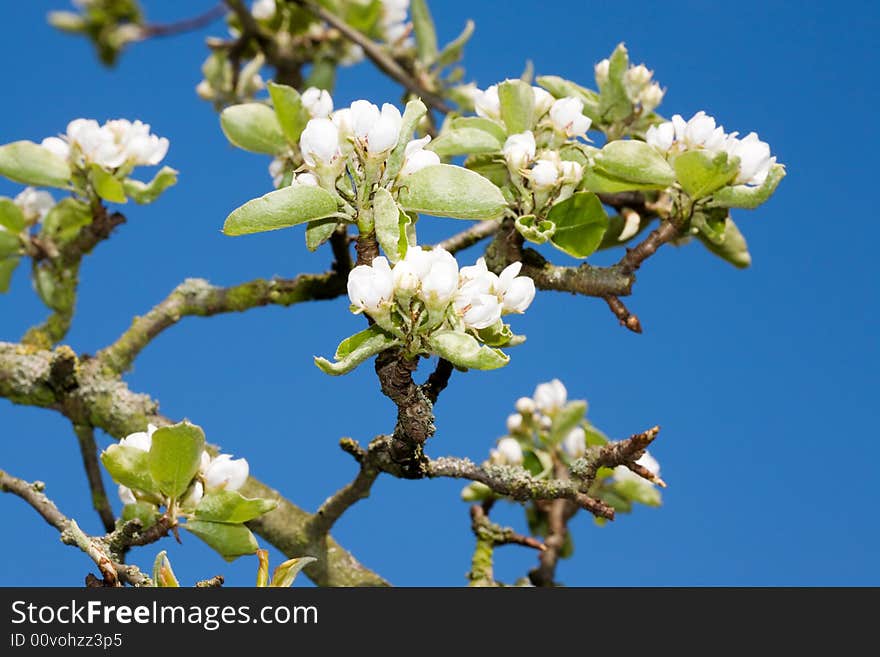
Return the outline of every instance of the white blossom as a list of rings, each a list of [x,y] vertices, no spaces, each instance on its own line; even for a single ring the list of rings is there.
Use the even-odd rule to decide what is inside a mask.
[[[418,246],[410,246],[404,258],[395,265],[392,272],[395,289],[403,293],[418,294],[429,306],[441,308],[447,306],[458,290],[459,278],[458,264],[453,255],[441,248],[426,251]]]
[[[249,467],[247,460],[243,458],[233,459],[230,454],[221,454],[213,458],[205,473],[205,487],[208,491],[222,489],[233,491],[237,490],[243,486],[248,477]]]
[[[524,169],[534,159],[536,151],[536,144],[533,131],[524,131],[526,132],[511,135],[507,138],[503,147],[502,152],[505,159],[510,167],[517,170]]]
[[[633,91],[638,92],[650,82],[654,73],[643,64],[630,67],[624,74],[624,81]]]
[[[717,127],[714,117],[708,116],[704,111],[699,111],[691,118],[686,123],[680,115],[674,115],[672,121],[675,129],[676,139],[689,149],[704,148],[711,150],[719,150],[724,144],[726,135],[721,127]]]
[[[647,143],[663,153],[668,152],[672,147],[676,135],[676,131],[673,122],[669,121],[657,125],[653,125],[648,128],[645,137]]]
[[[493,463],[501,465],[520,465],[523,461],[523,454],[522,449],[518,441],[511,437],[504,437],[498,441],[496,448],[490,451],[490,458]]]
[[[660,105],[665,94],[664,91],[658,83],[654,82],[642,89],[638,96],[638,100],[642,107],[643,113],[647,113],[652,111]]]
[[[255,0],[252,7],[251,12],[254,18],[266,21],[270,20],[275,16],[276,10],[276,4],[275,0]]]
[[[638,232],[641,224],[641,218],[638,213],[625,207],[621,213],[625,221],[623,228],[618,236],[618,241],[622,242],[627,240]]]
[[[166,138],[160,138],[150,133],[150,126],[139,121],[132,122],[125,119],[111,120],[100,126],[97,121],[89,119],[75,119],[68,124],[66,135],[68,145],[76,146],[86,161],[108,168],[116,168],[128,163],[139,165],[156,165],[164,158],[168,151],[169,143]],[[58,138],[48,138],[41,144],[59,155],[65,151]]]
[[[434,152],[423,149],[429,143],[431,139],[430,135],[420,139],[415,139],[408,142],[404,151],[404,162],[398,176],[403,177],[409,175],[424,168],[441,163],[440,157]]]
[[[549,111],[551,121],[555,128],[570,137],[586,136],[587,131],[591,124],[591,119],[583,115],[583,102],[579,99],[575,97],[566,97],[555,101]]]
[[[481,281],[473,280],[464,284],[459,290],[454,301],[454,307],[461,316],[464,323],[467,327],[479,330],[487,328],[497,323],[501,318],[503,307],[496,294],[481,291]]]
[[[536,411],[536,407],[535,403],[533,399],[529,397],[520,397],[515,403],[515,407],[517,411],[521,414],[526,415],[526,414],[531,415]]]
[[[362,311],[371,312],[376,312],[382,304],[389,302],[393,297],[394,285],[391,268],[387,259],[382,255],[373,260],[371,265],[360,265],[351,270],[348,278],[347,289],[349,297],[353,305]]]
[[[133,433],[120,440],[119,443],[121,446],[132,447],[144,451],[150,451],[152,443],[152,436],[158,428],[152,424],[148,424],[146,431]]]
[[[137,120],[133,122],[123,119],[106,121],[104,126],[113,136],[114,141],[120,149],[124,157],[124,162],[152,166],[158,164],[166,156],[169,146],[168,139],[159,137],[150,133],[150,125]]]
[[[120,499],[124,505],[133,504],[137,503],[137,500],[132,490],[124,485],[119,485],[118,490],[118,495]]]
[[[315,87],[309,87],[302,93],[301,98],[302,103],[309,113],[312,118],[327,118],[333,111],[333,101],[331,96],[326,90],[322,90]]]
[[[562,446],[565,452],[572,458],[579,458],[585,454],[586,450],[586,435],[585,431],[581,426],[577,426],[570,431],[564,438],[562,442]]]
[[[634,481],[643,484],[648,483],[642,477],[632,472],[628,467],[620,465],[615,468],[613,476],[616,481],[624,482],[625,481]],[[646,451],[635,463],[644,467],[655,476],[659,476],[660,472],[660,467],[659,462],[648,452]]]
[[[381,0],[383,12],[380,21],[384,36],[386,41],[390,43],[398,42],[407,32],[407,16],[410,0]]]
[[[15,197],[14,202],[22,212],[28,224],[32,224],[36,222],[41,222],[49,211],[55,205],[55,201],[50,193],[42,190],[37,190],[31,187],[27,187]]]
[[[201,481],[195,481],[186,495],[181,500],[181,506],[188,508],[192,508],[198,505],[204,495],[204,487]]]
[[[540,159],[535,162],[534,167],[527,172],[535,188],[547,188],[552,187],[558,183],[560,174],[558,165],[555,161],[546,159]]]
[[[518,275],[523,264],[518,261],[507,266],[498,277],[497,291],[501,296],[503,311],[510,313],[524,313],[533,300],[536,292],[534,282],[530,277]]]
[[[501,115],[500,102],[497,85],[492,85],[483,91],[477,90],[474,95],[474,105],[476,114],[482,117],[499,120]]]
[[[314,118],[308,122],[300,137],[300,147],[304,161],[309,166],[314,167],[320,164],[330,164],[340,156],[339,139],[339,133],[333,122],[326,118]]]
[[[734,133],[730,135],[724,148],[730,156],[740,158],[739,171],[734,181],[738,184],[761,185],[765,180],[771,168],[776,161],[776,157],[771,157],[770,145],[760,140],[757,134],[753,132],[739,140]]]
[[[353,137],[352,113],[350,108],[343,108],[332,113],[330,118],[338,131],[338,139],[343,140]]]
[[[567,401],[567,391],[565,387],[559,379],[553,379],[552,381],[540,384],[536,388],[533,398],[538,409],[543,412],[549,414],[554,413],[565,405]]]

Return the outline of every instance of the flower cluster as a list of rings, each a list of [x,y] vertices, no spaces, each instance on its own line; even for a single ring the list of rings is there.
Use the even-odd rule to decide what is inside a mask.
[[[407,22],[410,0],[381,0],[382,8],[382,12],[379,23],[384,40],[390,44],[395,44],[404,40],[406,46],[411,39],[406,39],[409,33]]]
[[[110,120],[99,126],[97,121],[89,119],[75,119],[68,124],[66,134],[60,137],[49,137],[42,140],[41,145],[54,154],[79,166],[94,164],[109,169],[116,169],[141,165],[157,165],[165,156],[169,147],[169,140],[150,133],[150,126],[137,120],[133,122],[125,119]]]
[[[357,100],[348,107],[333,111],[333,100],[326,91],[320,92],[320,96],[313,94],[318,91],[310,89],[303,93],[303,102],[312,116],[301,135],[299,145],[305,168],[315,178],[295,179],[295,183],[310,184],[314,181],[320,181],[332,187],[347,165],[355,177],[363,175],[367,164],[382,164],[401,139],[402,115],[398,108],[388,103],[378,106],[365,100]],[[397,175],[398,180],[428,166],[441,163],[438,154],[424,149],[431,137],[407,141],[402,166]],[[272,174],[276,181],[283,172],[283,168],[273,162]]]
[[[425,250],[417,246],[410,246],[404,257],[392,267],[385,257],[378,257],[369,265],[356,266],[349,274],[348,291],[353,311],[367,313],[384,329],[396,335],[402,336],[413,333],[427,334],[442,327],[475,331],[498,326],[503,315],[525,312],[535,297],[535,283],[528,277],[518,276],[522,263],[514,262],[497,275],[489,271],[482,257],[473,266],[459,268],[456,258],[442,248]]]
[[[776,157],[771,157],[770,147],[753,132],[740,139],[737,132],[725,133],[723,126],[716,125],[716,120],[703,111],[699,111],[687,121],[680,115],[674,115],[671,120],[649,128],[645,137],[647,142],[666,156],[674,156],[686,151],[703,149],[711,153],[725,152],[731,158],[735,157],[739,159],[739,170],[733,182],[737,184],[753,185],[758,186],[763,184],[776,161]]]
[[[194,482],[180,502],[182,508],[186,510],[196,507],[206,492],[208,493],[221,490],[236,491],[243,486],[249,475],[249,464],[245,458],[234,459],[228,454],[219,454],[213,458],[206,450],[201,455],[199,470]],[[157,428],[150,423],[146,431],[133,433],[120,440],[119,445],[126,447],[131,447],[148,453],[152,445],[152,437]],[[141,500],[156,503],[155,495],[145,493],[120,485],[118,491],[121,501],[125,504],[134,504]]]
[[[653,81],[653,72],[643,64],[628,67],[623,76],[623,85],[630,102],[641,107],[641,114],[646,114],[652,111],[662,102],[665,92],[657,82]],[[600,89],[605,87],[609,79],[610,60],[606,58],[596,64],[594,69],[596,82]]]

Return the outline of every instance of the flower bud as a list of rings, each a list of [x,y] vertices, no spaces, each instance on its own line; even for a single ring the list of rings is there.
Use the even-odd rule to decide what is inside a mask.
[[[195,481],[192,485],[189,490],[181,500],[181,506],[185,508],[193,508],[197,506],[204,496],[204,487],[201,481]]]
[[[340,155],[338,130],[331,120],[324,118],[315,118],[310,120],[301,134],[300,147],[304,161],[308,166],[313,167],[323,164],[330,164]]]
[[[505,142],[502,152],[509,167],[514,170],[519,170],[523,169],[534,159],[536,151],[536,145],[534,135],[530,130],[525,132],[509,136]]]
[[[550,160],[542,159],[537,161],[532,169],[527,172],[535,188],[549,188],[555,186],[559,181],[559,168],[555,162]]]
[[[340,141],[346,140],[354,136],[351,108],[343,108],[332,113],[330,117],[333,123],[337,128]]]
[[[243,458],[233,460],[230,454],[220,454],[212,460],[205,473],[205,486],[208,491],[222,489],[233,491],[238,490],[246,482],[249,472],[249,466],[247,460]]]
[[[477,91],[474,95],[474,105],[476,114],[481,117],[500,120],[500,102],[497,85],[493,85],[482,91]]]
[[[508,416],[506,423],[508,432],[512,433],[516,433],[522,429],[523,423],[523,417],[519,413],[515,413]]]
[[[575,426],[565,437],[562,442],[563,450],[572,458],[580,458],[586,453],[586,434],[584,429],[580,426]]]
[[[545,413],[551,414],[555,412],[565,405],[567,401],[567,391],[565,387],[559,379],[553,379],[552,381],[540,384],[536,388],[533,398],[538,409]]]
[[[51,208],[55,206],[55,201],[49,192],[35,189],[31,187],[27,187],[15,197],[14,202],[22,212],[26,221],[30,225],[42,221]]]
[[[47,137],[42,140],[40,145],[62,159],[67,160],[70,154],[70,146],[66,141],[58,137]]]
[[[456,310],[462,317],[464,323],[467,327],[479,330],[487,328],[498,322],[502,313],[502,306],[496,294],[483,293],[479,291],[479,281],[470,281],[460,288],[455,298],[454,306]]]
[[[583,166],[578,162],[574,161],[562,160],[559,165],[559,169],[561,176],[561,182],[568,184],[579,184],[583,177]]]
[[[436,152],[424,150],[424,146],[431,141],[430,135],[420,139],[411,140],[407,144],[404,151],[404,163],[397,177],[404,177],[429,166],[442,163]]]
[[[367,135],[367,149],[370,154],[379,154],[387,152],[394,148],[398,142],[402,125],[402,117],[398,108],[386,102],[382,107],[381,114],[378,120],[370,129]]]
[[[515,403],[515,407],[518,412],[523,415],[530,415],[534,413],[536,409],[535,401],[529,397],[520,397]]]
[[[386,258],[381,256],[374,259],[371,265],[360,265],[351,270],[348,279],[347,288],[349,297],[353,305],[360,310],[370,313],[378,311],[381,305],[390,301],[393,297],[394,283],[390,266]]]
[[[152,435],[157,429],[157,427],[149,423],[146,432],[135,432],[121,439],[119,443],[121,446],[132,447],[144,451],[150,451],[152,443]]]
[[[659,106],[665,94],[665,93],[658,83],[655,82],[645,87],[640,93],[638,99],[642,107],[643,113],[649,113]]]
[[[633,96],[637,96],[640,91],[651,81],[653,74],[654,73],[643,64],[630,67],[624,75],[624,82],[628,89],[633,92]]]
[[[253,4],[251,11],[251,13],[255,19],[263,21],[271,20],[275,16],[276,10],[276,4],[275,0],[256,0]]]
[[[534,104],[534,116],[535,120],[538,120],[544,116],[550,109],[556,99],[550,93],[541,87],[533,86]]]
[[[326,90],[322,90],[315,87],[310,87],[302,93],[301,100],[303,105],[313,118],[326,118],[333,112],[333,101],[331,96]]]
[[[302,186],[315,187],[319,187],[319,182],[315,175],[309,172],[303,172],[296,175],[291,184]]]
[[[431,264],[429,271],[421,278],[421,297],[429,307],[444,308],[453,298],[458,290],[459,280],[459,273],[457,261],[453,255],[443,249],[434,249],[429,252]]]
[[[591,124],[591,119],[583,115],[583,102],[579,99],[575,97],[566,97],[555,101],[549,111],[550,118],[555,128],[570,137],[586,136],[587,131]]]
[[[777,158],[771,156],[769,144],[760,140],[757,134],[753,132],[742,139],[737,139],[735,135],[731,135],[725,144],[724,148],[730,156],[740,158],[740,165],[738,174],[734,182],[739,184],[762,185]]]
[[[124,505],[133,504],[137,503],[137,500],[132,490],[124,485],[119,485],[118,490],[118,495],[120,499]]]
[[[506,437],[499,440],[495,449],[490,451],[490,458],[492,462],[498,465],[521,465],[523,461],[523,454],[522,449],[519,443],[516,439],[510,437]]]

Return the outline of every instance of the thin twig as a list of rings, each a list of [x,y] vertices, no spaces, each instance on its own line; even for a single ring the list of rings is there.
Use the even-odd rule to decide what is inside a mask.
[[[639,318],[634,314],[630,312],[626,306],[617,296],[609,295],[604,298],[610,309],[618,319],[621,325],[633,332],[638,333],[642,333],[642,327]]]
[[[402,85],[412,93],[419,97],[428,105],[445,114],[452,111],[443,98],[421,85],[380,46],[358,30],[354,28],[324,7],[308,0],[290,0],[294,3],[310,11],[319,18],[338,30],[345,37],[362,48],[365,54],[379,69]]]
[[[207,26],[225,15],[227,10],[225,3],[221,3],[201,14],[193,17],[168,23],[146,24],[141,31],[141,40],[157,37],[164,37],[177,35],[197,30]]]
[[[482,505],[477,504],[470,506],[473,533],[483,533],[489,536],[495,545],[517,544],[543,552],[548,548],[543,542],[533,537],[520,534],[510,527],[503,527],[491,521]]]
[[[104,485],[97,453],[97,447],[94,436],[94,428],[88,425],[74,424],[74,430],[77,437],[90,490],[92,503],[100,518],[106,532],[113,532],[115,525],[115,515],[110,504]]]
[[[447,386],[454,369],[452,363],[442,358],[440,358],[435,369],[429,376],[425,383],[422,386],[423,391],[432,404],[436,404],[440,394]]]
[[[456,234],[436,244],[434,248],[441,248],[451,253],[455,253],[474,245],[486,238],[491,236],[499,230],[501,223],[497,220],[484,220],[473,225],[467,229]]]
[[[326,536],[331,530],[336,521],[353,505],[357,502],[368,497],[372,486],[381,471],[365,461],[360,466],[359,472],[353,480],[330,497],[319,507],[307,526],[307,532],[316,538]],[[351,439],[342,439],[341,446]]]

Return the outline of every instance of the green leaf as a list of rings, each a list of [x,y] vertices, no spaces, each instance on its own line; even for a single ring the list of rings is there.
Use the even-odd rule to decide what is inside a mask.
[[[205,495],[199,503],[195,510],[195,517],[201,520],[239,524],[247,522],[273,510],[277,507],[277,501],[259,498],[251,499],[246,498],[236,491],[220,490]]]
[[[718,206],[732,208],[752,209],[756,208],[768,200],[786,174],[785,166],[776,163],[771,169],[764,183],[756,188],[745,185],[739,185],[722,188],[713,195],[712,204]]]
[[[184,421],[177,424],[157,429],[152,436],[152,444],[149,454],[149,468],[151,476],[163,493],[172,498],[178,498],[183,494],[198,471],[205,444],[204,431],[198,426]]]
[[[347,373],[369,358],[387,349],[398,345],[400,341],[384,331],[375,324],[368,328],[343,340],[336,349],[335,362],[331,362],[321,357],[315,357],[315,364],[324,372],[331,375],[339,375]]]
[[[0,197],[0,233],[4,227],[10,233],[19,233],[28,225],[22,211],[11,198]]]
[[[507,186],[510,182],[509,170],[504,160],[498,155],[479,154],[468,157],[465,161],[465,167],[478,173],[498,187],[503,188]]]
[[[599,117],[599,94],[575,83],[557,76],[540,76],[535,80],[540,86],[544,88],[557,98],[574,97],[580,99],[584,105],[583,113],[594,121],[598,121]]]
[[[546,220],[538,220],[536,216],[531,214],[517,217],[515,221],[515,225],[518,231],[528,240],[534,243],[542,244],[551,239],[556,230],[556,226],[552,221]]]
[[[714,154],[704,150],[692,150],[683,153],[675,158],[673,165],[678,181],[687,194],[694,200],[700,199],[728,184],[737,174],[739,163],[738,158],[729,159],[727,152],[721,152]]]
[[[330,238],[335,230],[338,223],[337,218],[334,217],[330,218],[308,221],[305,232],[306,246],[310,251],[314,251]]]
[[[18,234],[9,232],[4,229],[0,228],[0,259],[2,259],[20,254],[22,249],[21,241]]]
[[[157,506],[149,502],[139,501],[133,504],[127,504],[123,506],[121,517],[123,523],[136,519],[140,521],[142,529],[146,529],[152,526],[158,519],[160,514]]]
[[[145,183],[141,181],[129,178],[125,179],[123,182],[124,191],[127,196],[139,204],[148,204],[154,201],[168,188],[176,184],[178,172],[170,167],[164,165],[155,175],[149,183]]]
[[[231,561],[240,556],[255,553],[258,548],[257,541],[248,528],[240,524],[230,524],[191,519],[183,527],[201,539],[225,559]]]
[[[115,481],[127,487],[148,493],[155,493],[159,492],[158,486],[150,474],[149,453],[134,447],[115,444],[108,447],[101,455],[101,462]]]
[[[93,188],[99,197],[107,201],[121,204],[127,202],[123,183],[106,170],[96,164],[92,164],[90,168],[90,177]]]
[[[509,345],[513,339],[523,337],[514,335],[509,325],[505,324],[503,320],[499,319],[494,325],[477,331],[480,341],[491,347],[503,347]]]
[[[389,191],[384,188],[379,188],[374,195],[372,207],[375,231],[378,242],[391,262],[395,263],[406,254],[401,252],[401,236],[400,211],[396,202]],[[406,245],[405,238],[403,244]]]
[[[462,32],[452,41],[445,46],[436,58],[436,63],[438,67],[444,67],[461,60],[463,49],[473,34],[475,27],[474,21],[468,19]]]
[[[80,200],[68,197],[63,199],[50,209],[43,221],[43,232],[59,244],[65,243],[75,238],[83,227],[89,225],[94,218],[88,204]]]
[[[565,438],[571,430],[580,424],[583,419],[587,409],[587,405],[585,401],[574,401],[567,404],[554,415],[550,431],[550,443],[556,444]]]
[[[0,259],[0,294],[8,292],[11,284],[12,275],[20,262],[20,258],[14,257],[8,257]]]
[[[509,357],[500,350],[482,345],[472,335],[459,331],[445,330],[436,332],[428,338],[429,349],[434,353],[447,360],[457,367],[484,370],[490,370],[502,367],[509,362]]]
[[[416,99],[408,102],[406,106],[402,117],[398,143],[392,151],[387,160],[384,178],[386,182],[392,180],[399,173],[404,161],[405,149],[419,122],[428,111],[422,100]]]
[[[398,200],[401,206],[407,210],[434,216],[468,219],[492,219],[501,217],[507,205],[501,192],[495,185],[477,173],[454,165],[440,164],[426,167],[406,177],[399,190]]]
[[[44,148],[30,141],[18,141],[0,147],[0,175],[17,182],[35,186],[46,186],[62,188],[67,187],[71,176],[71,169],[66,161]]]
[[[548,214],[547,219],[556,225],[556,230],[549,239],[556,247],[574,257],[579,258],[587,257],[597,249],[608,227],[608,218],[601,202],[595,194],[590,192],[578,192],[567,199],[553,206]]]
[[[161,550],[158,554],[154,562],[153,571],[153,579],[155,587],[170,588],[176,588],[180,586],[178,580],[173,571],[165,550]]]
[[[493,491],[486,485],[479,482],[473,482],[461,490],[461,497],[464,502],[473,502],[482,501],[494,497]]]
[[[521,133],[527,130],[531,130],[534,124],[534,91],[530,85],[520,80],[508,80],[497,85],[501,112],[501,117],[507,128],[508,134],[514,134]]]
[[[317,219],[325,218],[337,212],[337,203],[331,194],[322,188],[300,185],[293,185],[276,190],[246,203],[235,210],[228,216],[224,224],[223,231],[226,235],[237,236],[286,228]]]
[[[656,149],[644,142],[635,140],[617,140],[608,143],[595,155],[595,164],[597,169],[606,176],[620,180],[642,184],[656,185],[665,187],[675,182],[675,172],[666,160]]]
[[[491,132],[486,130],[481,126],[474,124],[455,127],[445,130],[434,140],[428,144],[427,149],[435,152],[442,157],[451,157],[463,155],[500,152],[504,142]],[[481,121],[491,122],[481,118]]]
[[[746,241],[736,225],[728,215],[721,218],[713,217],[713,213],[707,213],[697,212],[691,222],[692,226],[698,228],[697,237],[707,249],[738,268],[747,268],[751,263],[751,258]]]
[[[628,54],[625,45],[620,43],[610,57],[608,79],[600,88],[599,108],[599,114],[602,120],[612,122],[624,120],[632,114],[633,106],[628,96],[624,82],[624,76],[629,66]]]
[[[296,577],[302,569],[311,563],[317,561],[317,558],[307,556],[306,557],[294,558],[286,561],[279,565],[274,571],[269,587],[278,587],[287,588],[292,586]]]
[[[300,94],[293,87],[269,81],[267,85],[277,120],[281,130],[289,143],[294,144],[298,143],[300,136],[310,117],[307,110],[303,107]]]
[[[639,481],[631,479],[614,482],[614,490],[617,494],[626,499],[643,504],[656,507],[661,505],[661,495],[658,489],[647,481]]]
[[[579,187],[584,190],[599,193],[614,193],[622,191],[641,190],[659,190],[664,189],[669,185],[663,184],[643,184],[619,179],[608,175],[596,169],[585,168],[584,176]]]
[[[418,57],[423,62],[432,62],[438,53],[437,38],[434,23],[427,5],[426,0],[411,0],[410,7],[410,13],[415,35]]]
[[[277,117],[274,111],[266,105],[261,103],[248,103],[227,107],[220,115],[221,127],[228,140],[234,145],[247,151],[275,155],[282,153],[287,150],[288,146]]]

